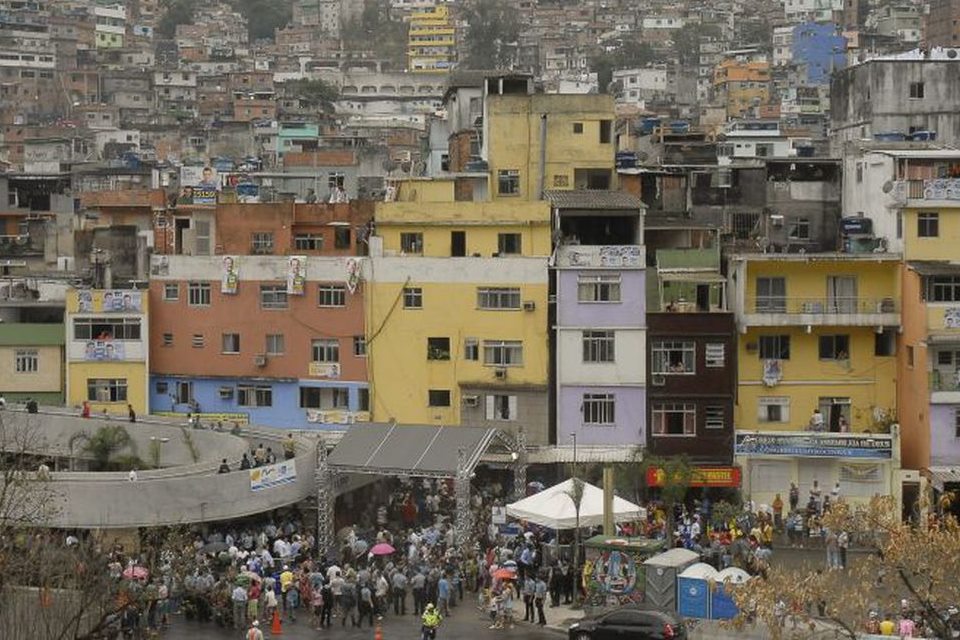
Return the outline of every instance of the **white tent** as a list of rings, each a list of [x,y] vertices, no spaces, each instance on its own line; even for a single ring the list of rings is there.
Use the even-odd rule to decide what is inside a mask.
[[[573,478],[511,504],[507,505],[507,514],[517,519],[524,520],[553,529],[563,530],[576,528],[577,516],[571,494],[573,490]],[[603,490],[584,481],[579,520],[581,527],[603,525]],[[614,495],[613,505],[614,521],[620,522],[646,519],[646,510]]]

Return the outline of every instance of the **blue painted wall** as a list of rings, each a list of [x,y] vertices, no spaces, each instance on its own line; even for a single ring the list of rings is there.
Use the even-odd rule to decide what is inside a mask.
[[[844,68],[846,61],[846,38],[841,35],[837,25],[830,23],[805,23],[795,27],[793,32],[792,63],[807,66],[807,76],[806,81],[808,85],[829,85],[831,72]]]

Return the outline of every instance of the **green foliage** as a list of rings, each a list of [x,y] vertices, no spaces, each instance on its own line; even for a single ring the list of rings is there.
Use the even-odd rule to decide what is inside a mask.
[[[467,25],[465,55],[460,65],[468,69],[481,70],[508,68],[513,59],[514,45],[518,39],[520,26],[513,11],[507,3],[502,0],[478,0],[464,7],[462,16]]]
[[[117,468],[131,468],[139,460],[135,454],[133,440],[124,426],[120,425],[110,425],[99,428],[92,436],[85,437],[81,452],[93,458],[92,471],[104,471]],[[124,449],[129,450],[129,454],[121,458],[119,455]]]
[[[192,23],[196,4],[193,0],[162,0],[161,5],[162,17],[157,27],[157,33],[161,36],[167,38],[172,38],[175,34],[177,25]]]
[[[339,97],[339,90],[334,84],[319,80],[300,79],[287,82],[283,86],[285,96],[298,99],[303,107],[319,108],[326,112],[332,112],[334,108],[334,103]]]
[[[649,43],[632,40],[627,40],[621,42],[615,50],[602,53],[591,59],[590,64],[591,70],[597,73],[600,92],[606,92],[612,80],[613,70],[642,67],[658,60],[658,56],[653,48]]]
[[[715,527],[721,527],[727,524],[742,512],[742,506],[724,500],[720,500],[714,504],[711,510],[711,519],[710,524]]]
[[[390,60],[399,68],[406,68],[406,54],[408,25],[400,20],[393,19],[390,13],[390,4],[388,0],[367,0],[360,16],[345,24],[342,30],[342,40],[345,48],[352,49],[372,50],[378,57]]]
[[[198,463],[200,458],[198,449],[192,437],[192,433],[185,427],[181,427],[182,438],[190,453],[194,463]]]
[[[673,40],[675,53],[682,66],[692,66],[699,63],[700,37],[716,38],[721,35],[719,27],[711,24],[688,23],[677,30]]]
[[[262,39],[273,40],[276,28],[282,28],[290,24],[292,16],[292,0],[233,0],[232,5],[248,20],[248,30],[251,41]]]

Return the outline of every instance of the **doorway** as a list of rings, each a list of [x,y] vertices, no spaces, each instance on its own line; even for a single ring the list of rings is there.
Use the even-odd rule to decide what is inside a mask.
[[[466,236],[465,231],[451,231],[451,257],[466,257]]]
[[[850,415],[851,405],[850,398],[832,397],[821,397],[819,400],[819,409],[824,418],[826,430],[830,432],[837,433],[850,430]]]

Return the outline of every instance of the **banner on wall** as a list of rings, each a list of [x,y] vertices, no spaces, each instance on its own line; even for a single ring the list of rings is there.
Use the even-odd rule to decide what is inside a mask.
[[[142,292],[135,290],[80,290],[78,296],[77,313],[105,313],[128,312],[140,312],[142,308]]]
[[[125,360],[125,347],[123,342],[115,342],[111,340],[91,340],[86,342],[84,356],[84,360],[93,361],[104,361]]]
[[[290,256],[288,260],[287,281],[287,291],[288,295],[304,295],[306,276],[306,256]]]
[[[235,295],[238,289],[239,275],[239,258],[236,256],[224,256],[222,260],[222,270],[221,293],[231,295]]]
[[[211,166],[182,166],[180,172],[180,182],[181,192],[177,202],[181,204],[206,205],[215,205],[217,201],[217,194],[221,188],[221,183],[217,169]]]
[[[346,273],[345,283],[350,293],[354,294],[360,282],[362,275],[362,264],[360,258],[348,258],[345,265]]]
[[[250,477],[251,491],[259,491],[292,483],[296,480],[296,475],[295,460],[291,459],[271,465],[255,468],[250,470]]]

